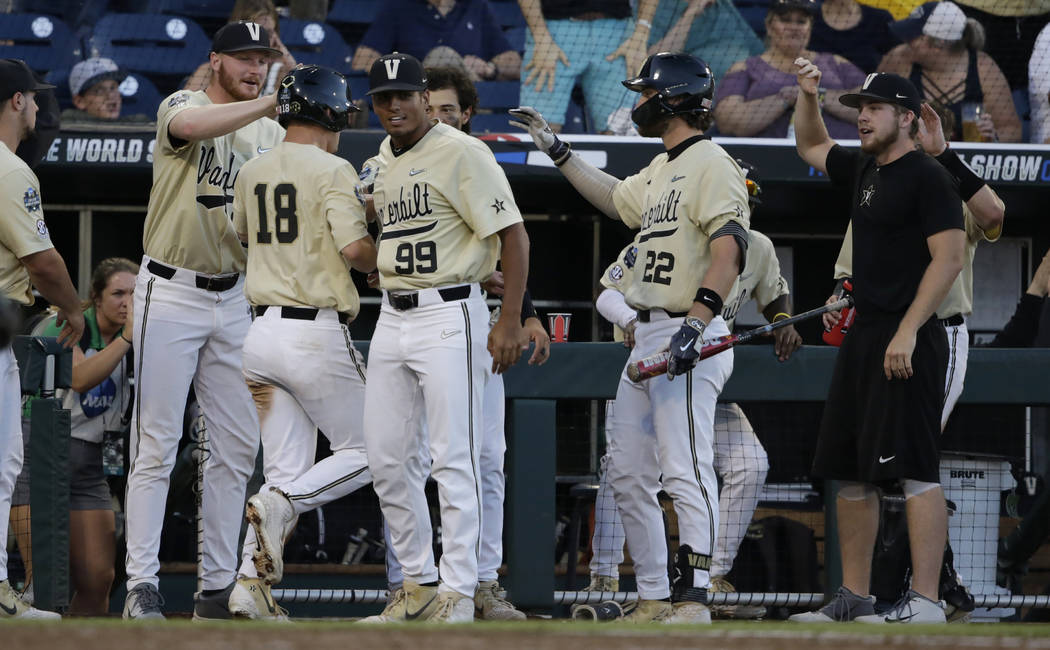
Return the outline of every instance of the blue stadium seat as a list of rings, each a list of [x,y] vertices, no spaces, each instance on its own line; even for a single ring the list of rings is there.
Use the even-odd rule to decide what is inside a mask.
[[[527,27],[515,27],[505,31],[505,35],[514,50],[518,51],[520,53],[524,53],[525,49],[525,46]]]
[[[65,23],[56,17],[38,14],[5,14],[0,19],[0,57],[23,59],[32,68],[40,74],[45,74],[53,70],[70,68],[81,56],[82,49],[79,42]]]
[[[316,22],[281,18],[280,24],[281,39],[298,62],[324,65],[344,73],[349,70],[352,51],[336,30],[328,24]]]
[[[524,27],[526,24],[518,3],[513,0],[493,0],[490,5],[496,17],[498,24],[504,29],[520,27]]]
[[[360,72],[356,72],[346,75],[347,81],[350,86],[351,92],[351,96],[353,100],[366,99],[366,94],[369,89],[369,81],[366,73]]]
[[[151,118],[155,119],[162,96],[155,85],[145,76],[135,73],[130,73],[128,77],[120,84],[119,88],[122,98],[121,116],[143,114]]]
[[[503,109],[519,106],[520,81],[483,81],[476,84],[480,108]]]
[[[381,0],[334,0],[328,13],[326,22],[334,24],[340,24],[368,25],[373,21],[381,5]]]
[[[192,73],[208,56],[211,44],[209,39],[197,23],[187,18],[158,14],[143,14],[115,13],[104,16],[96,26],[93,34],[89,40],[89,48],[93,56],[104,56],[112,59],[127,70],[145,74],[155,81],[162,77],[164,87],[176,85],[171,81]]]
[[[766,30],[765,27],[765,19],[769,9],[769,0],[735,0],[734,3],[739,12],[745,19],[759,38],[764,38]]]
[[[69,86],[68,79],[71,68],[58,68],[50,71],[45,75],[44,80],[48,83],[55,85],[57,87],[52,91],[59,103],[60,109],[64,110],[73,107],[71,92]]]
[[[510,116],[503,109],[496,112],[488,114],[478,114],[472,117],[470,122],[472,135],[479,135],[487,133],[515,133],[520,134],[524,133],[519,129],[509,125]]]

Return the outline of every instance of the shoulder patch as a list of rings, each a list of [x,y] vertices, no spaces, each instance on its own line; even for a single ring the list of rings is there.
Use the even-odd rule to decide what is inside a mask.
[[[49,232],[46,224],[43,219],[38,219],[36,223],[36,229],[38,236],[42,239],[49,239]]]
[[[34,187],[30,186],[25,191],[23,199],[24,205],[27,211],[31,213],[34,212],[39,211],[41,206],[40,195]]]
[[[615,264],[610,268],[608,273],[609,277],[613,282],[618,283],[620,282],[624,275],[624,270],[619,264]]]
[[[638,246],[631,246],[627,251],[624,256],[624,262],[627,268],[633,268],[635,264],[638,250]]]
[[[178,106],[184,104],[188,102],[189,97],[188,93],[184,92],[180,92],[175,94],[169,99],[168,103],[168,107],[170,108]]]

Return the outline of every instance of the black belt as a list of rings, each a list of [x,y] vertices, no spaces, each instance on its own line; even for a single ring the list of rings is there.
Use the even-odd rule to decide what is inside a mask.
[[[964,324],[964,318],[961,314],[957,314],[948,318],[940,319],[940,323],[945,327],[954,326],[959,326]]]
[[[646,323],[650,322],[653,315],[660,315],[661,313],[665,314],[670,318],[677,318],[686,316],[689,312],[673,312],[661,309],[653,309],[649,310],[638,310],[638,320]]]
[[[320,311],[318,308],[309,307],[281,306],[281,318],[304,320],[315,320]],[[348,325],[353,319],[350,314],[342,312],[338,312],[338,319],[341,324]],[[254,307],[256,317],[262,316],[272,306],[266,305],[262,305]]]
[[[387,295],[388,302],[395,310],[404,311],[418,307],[418,292],[404,293],[395,294],[388,292]],[[470,296],[472,285],[467,284],[462,286],[437,289],[443,301],[447,302],[466,299]]]
[[[233,288],[236,284],[239,278],[239,274],[235,274],[218,277],[199,274],[195,275],[195,283],[197,288],[217,292],[226,291]],[[176,273],[176,269],[156,261],[157,260],[150,260],[147,265],[147,269],[153,274],[168,280],[172,279]]]

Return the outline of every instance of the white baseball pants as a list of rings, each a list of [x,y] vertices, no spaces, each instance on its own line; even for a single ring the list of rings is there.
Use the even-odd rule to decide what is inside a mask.
[[[158,584],[158,554],[170,476],[183,427],[187,394],[192,381],[206,423],[209,454],[205,463],[202,511],[204,534],[201,572],[203,589],[223,589],[233,581],[238,563],[238,546],[247,482],[253,471],[259,442],[256,410],[241,373],[242,345],[250,325],[249,308],[243,292],[243,277],[229,290],[218,292],[196,288],[194,271],[179,268],[170,280],[152,274],[147,268],[149,257],[144,257],[135,287],[134,344],[136,367],[136,399],[131,429],[130,466],[126,498],[128,590],[142,583]]]
[[[667,568],[667,549],[657,492],[662,488],[672,497],[678,520],[680,543],[689,545],[696,554],[713,556],[718,521],[717,484],[713,466],[713,425],[716,400],[732,369],[733,358],[731,350],[700,362],[693,370],[668,382],[667,377],[657,377],[645,382],[640,391],[622,372],[618,391],[613,436],[615,442],[609,464],[609,477],[624,525],[627,540],[634,562],[639,594],[642,599],[662,599],[671,596]],[[666,348],[671,337],[681,326],[683,318],[669,318],[655,310],[652,322],[637,324],[636,344],[629,358],[629,364]],[[729,334],[724,320],[717,316],[707,328],[707,336],[712,338]],[[695,568],[693,578],[694,587],[709,587],[709,571]]]
[[[363,420],[366,370],[362,355],[354,347],[347,328],[339,322],[337,313],[330,309],[320,310],[314,321],[282,317],[281,307],[270,307],[252,323],[244,344],[243,373],[255,400],[260,424],[265,482],[260,492],[276,487],[289,497],[296,516],[346,495],[371,482],[364,445]],[[242,549],[241,574],[251,577],[256,575],[252,558],[256,543],[254,528],[249,527]],[[317,428],[329,438],[332,455],[315,464]]]
[[[968,358],[969,339],[967,326],[965,322],[959,326],[945,326],[949,349],[949,354],[944,401],[941,420],[941,430],[945,427],[951,413],[959,399],[963,390]]]
[[[365,397],[365,433],[367,453],[377,495],[390,530],[395,553],[403,567],[405,577],[421,584],[442,580],[442,589],[473,597],[477,587],[482,509],[479,472],[484,387],[491,358],[487,351],[488,312],[479,287],[473,286],[470,298],[444,302],[435,288],[418,291],[419,307],[399,312],[384,301],[370,347],[370,375]],[[434,562],[431,524],[423,486],[429,473],[438,482],[442,529],[443,550],[439,572]],[[425,416],[432,468],[422,466],[419,450],[425,436],[421,425]]]
[[[21,389],[17,363],[12,348],[9,346],[0,350],[0,581],[7,580],[7,544],[11,499],[16,480],[21,471],[23,458],[23,450],[21,424]]]

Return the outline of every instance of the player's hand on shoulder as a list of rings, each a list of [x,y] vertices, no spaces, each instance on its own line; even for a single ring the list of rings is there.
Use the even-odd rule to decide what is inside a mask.
[[[58,310],[56,317],[56,322],[63,324],[57,339],[65,348],[71,348],[79,342],[83,334],[85,326],[84,314],[78,310],[72,313],[68,313],[63,310]]]
[[[807,94],[816,95],[818,92],[822,73],[817,65],[804,57],[798,57],[794,62],[796,69],[796,74],[799,88]]]
[[[803,341],[801,336],[791,324],[773,332],[775,353],[781,362],[787,361],[794,352],[801,347]]]
[[[539,318],[535,317],[530,317],[525,320],[524,328],[530,341],[534,344],[534,350],[528,362],[531,365],[542,365],[549,359],[551,342],[548,334]]]
[[[528,335],[516,318],[508,317],[504,311],[490,330],[487,348],[493,359],[492,371],[496,374],[501,374],[518,361],[523,351],[527,349],[529,342]]]

